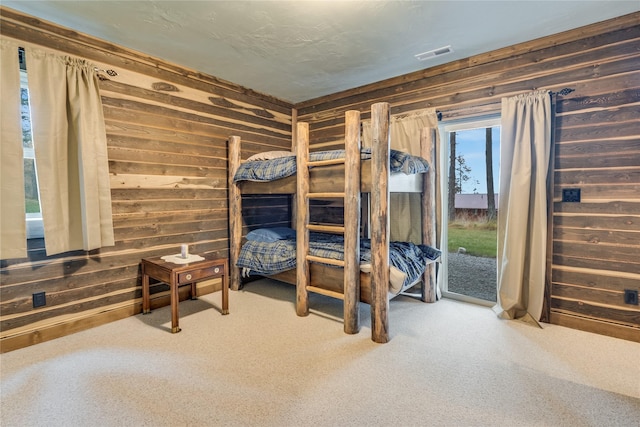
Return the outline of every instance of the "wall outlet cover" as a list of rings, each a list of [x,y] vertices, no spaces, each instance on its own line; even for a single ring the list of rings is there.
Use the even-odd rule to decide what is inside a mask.
[[[41,307],[46,305],[46,296],[45,292],[38,292],[40,293],[36,293],[32,294],[33,302],[33,308]]]
[[[565,202],[578,202],[578,204],[581,200],[581,190],[578,188],[566,188],[562,190],[562,201]]]
[[[637,305],[639,304],[638,299],[638,292],[637,290],[633,290],[625,289],[624,294],[624,300],[625,304]]]

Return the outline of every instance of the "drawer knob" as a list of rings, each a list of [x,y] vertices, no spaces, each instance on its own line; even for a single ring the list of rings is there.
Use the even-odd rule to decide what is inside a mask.
[[[192,279],[192,275],[191,274],[187,274],[186,277],[187,280],[191,280]]]
[[[216,267],[214,270],[215,273],[219,273],[220,269],[219,267]]]

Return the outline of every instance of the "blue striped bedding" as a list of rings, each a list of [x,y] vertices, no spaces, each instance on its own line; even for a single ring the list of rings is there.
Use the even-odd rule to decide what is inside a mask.
[[[264,160],[248,161],[241,164],[234,177],[234,182],[243,181],[272,181],[290,176],[296,174],[296,157],[292,155],[269,160]],[[412,174],[423,173],[427,171],[429,167],[428,162],[423,158],[395,150],[390,150],[390,173],[399,173]],[[344,158],[345,154],[345,150],[331,150],[327,151],[310,152],[309,160],[313,161],[328,160],[338,158]],[[360,157],[364,160],[371,158],[371,149],[363,149]]]
[[[273,242],[248,241],[243,245],[236,266],[245,269],[251,274],[262,275],[270,275],[296,268],[296,244],[295,239],[284,239]],[[415,283],[424,272],[427,262],[436,261],[440,256],[441,251],[426,245],[418,245],[407,242],[390,242],[390,265],[407,274],[403,286]],[[343,256],[344,241],[343,236],[311,232],[310,237],[310,255],[327,258],[342,260]],[[360,246],[361,264],[371,264],[371,244],[369,239],[361,239]]]

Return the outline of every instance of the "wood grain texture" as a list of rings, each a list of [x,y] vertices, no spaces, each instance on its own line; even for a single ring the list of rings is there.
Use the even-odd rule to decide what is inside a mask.
[[[631,306],[622,303],[623,287],[640,290],[640,266],[636,260],[640,248],[640,235],[636,227],[640,220],[640,155],[639,135],[640,75],[640,11],[610,20],[465,59],[296,104],[298,119],[309,122],[312,138],[328,144],[339,137],[343,112],[351,109],[361,111],[363,120],[369,119],[368,105],[378,102],[389,102],[393,114],[407,113],[429,107],[439,109],[444,121],[476,118],[500,113],[500,98],[543,88],[553,91],[571,87],[575,92],[556,98],[557,117],[555,131],[553,203],[551,267],[553,277],[547,302],[551,323],[563,322],[611,335],[629,339],[630,330],[640,331],[640,326]],[[583,288],[584,277],[601,278],[620,273],[626,281],[613,281],[613,288],[606,292],[594,292]],[[562,203],[562,190],[566,188],[581,188],[581,203]],[[574,269],[577,273],[558,282],[558,269]],[[563,299],[568,293],[575,302],[570,304]],[[562,292],[562,298],[552,292]]]
[[[360,327],[359,314],[360,280],[360,218],[361,210],[360,187],[361,164],[360,119],[360,113],[356,111],[348,111],[346,115],[345,134],[345,161],[344,178],[345,182],[344,193],[344,259],[345,265],[344,270],[344,332],[350,334],[358,333]]]
[[[296,260],[297,264],[296,271],[296,312],[298,316],[307,316],[309,312],[308,292],[307,288],[310,284],[309,262],[307,256],[309,253],[309,231],[307,227],[309,224],[309,206],[308,202],[309,184],[309,169],[308,165],[309,159],[309,127],[308,123],[302,122],[298,122],[296,132],[297,136],[296,147],[297,170],[296,213]]]
[[[321,264],[311,263],[309,268],[310,274],[310,286],[315,287],[320,287],[338,294],[344,294],[344,270]],[[371,304],[371,274],[360,272],[360,301],[364,303]],[[270,277],[289,284],[296,285],[296,274],[295,270],[289,270],[282,273],[277,274]]]
[[[179,253],[181,244],[188,244],[191,253],[209,254],[226,259],[229,255],[227,137],[236,133],[244,139],[241,156],[247,157],[255,152],[291,148],[291,104],[194,71],[128,50],[56,25],[0,8],[0,31],[2,36],[19,40],[26,49],[33,48],[76,56],[92,61],[100,68],[117,70],[118,76],[99,82],[107,137],[115,246],[87,252],[75,251],[47,257],[42,239],[30,240],[27,259],[0,260],[2,279],[0,286],[0,340],[3,350],[28,345],[78,330],[78,318],[90,326],[140,312],[140,258]],[[252,228],[266,222],[288,221],[287,200],[270,198],[263,202],[274,204],[274,214],[270,217],[254,203],[249,203],[247,220]],[[153,284],[151,288],[152,304],[161,305],[170,302],[163,284]],[[47,306],[34,309],[31,302],[33,292],[46,292]],[[202,292],[212,292],[214,287],[205,287]],[[248,229],[240,226],[240,233]]]
[[[421,130],[420,139],[420,156],[429,162],[430,167],[423,182],[423,186],[421,199],[422,215],[422,243],[437,248],[436,235],[436,178],[435,165],[437,164],[435,153],[435,129],[425,128]],[[436,302],[437,296],[436,267],[434,263],[429,263],[426,267],[422,280],[421,299],[425,302]]]
[[[309,189],[310,193],[336,193],[343,192],[345,185],[344,163],[310,169],[310,178]],[[294,194],[296,190],[296,176],[292,176],[269,182],[259,182],[243,181],[239,185],[243,194]],[[389,182],[390,192],[420,192],[422,179],[421,174],[413,175],[406,175],[402,173],[390,175]],[[362,193],[370,193],[373,184],[376,180],[372,172],[372,159],[361,160],[359,185]],[[344,141],[335,149],[344,149]],[[400,186],[396,182],[401,182]]]
[[[234,177],[241,161],[240,155],[241,151],[240,146],[240,137],[232,135],[229,139],[229,168],[228,172],[229,200],[229,258],[231,267],[229,272],[230,286],[231,290],[238,290],[240,287],[240,276],[238,268],[235,267],[239,257],[242,237],[242,197],[239,189],[234,181]]]
[[[585,331],[627,340],[640,343],[640,329],[612,322],[607,319],[602,320],[591,317],[585,317],[576,315],[570,312],[552,311],[553,315],[550,323],[562,326]]]
[[[556,91],[569,86],[576,91],[558,99],[555,161],[554,218],[553,289],[555,293],[550,322],[628,339],[640,335],[637,319],[618,299],[624,287],[638,289],[638,263],[633,256],[640,249],[633,239],[640,221],[638,119],[640,84],[640,12],[435,67],[294,105],[264,94],[46,22],[0,7],[0,35],[21,41],[25,45],[90,59],[101,68],[115,68],[120,76],[100,82],[108,141],[116,246],[89,252],[77,251],[48,257],[41,238],[30,241],[27,259],[0,260],[2,270],[0,323],[21,326],[1,331],[0,342],[3,351],[35,343],[140,312],[138,259],[172,253],[187,239],[191,251],[228,256],[228,203],[223,194],[228,188],[226,139],[233,134],[242,138],[241,158],[267,150],[290,149],[292,142],[292,121],[307,121],[314,149],[336,146],[344,131],[344,111],[359,110],[363,119],[369,119],[371,103],[388,102],[394,114],[436,106],[446,120],[476,117],[500,112],[500,98],[540,88]],[[263,200],[267,207],[272,202],[279,214],[272,220],[260,215],[260,201],[246,208],[252,213],[244,217],[254,227],[267,220],[276,225],[286,221],[289,198],[271,196]],[[52,304],[38,310],[28,307],[32,292],[46,291]],[[561,203],[562,188],[581,187],[582,203]],[[367,276],[361,276],[361,300],[371,294]],[[158,304],[168,304],[168,296],[157,299]],[[165,292],[160,284],[153,289],[159,295]],[[597,291],[584,289],[597,282]]]
[[[390,108],[388,103],[377,103],[372,106],[371,130],[372,134],[372,176],[378,177],[372,185],[371,194],[371,234],[372,292],[371,315],[372,341],[379,343],[389,342],[389,319],[388,315],[389,307],[388,293],[389,275],[389,219],[388,210],[389,202],[388,183],[389,177],[390,123]]]

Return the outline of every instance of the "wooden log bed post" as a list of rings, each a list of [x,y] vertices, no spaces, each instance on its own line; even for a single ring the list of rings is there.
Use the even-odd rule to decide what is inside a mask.
[[[379,343],[386,343],[389,339],[388,322],[389,300],[388,296],[389,280],[389,218],[388,214],[389,196],[388,188],[389,182],[389,168],[390,134],[389,124],[390,118],[390,109],[388,103],[377,103],[372,105],[371,118],[372,140],[372,158],[371,213],[371,251],[372,255],[371,292],[371,317],[372,341]]]
[[[231,136],[228,143],[229,159],[229,175],[228,179],[229,195],[229,268],[230,289],[235,290],[239,290],[241,283],[241,279],[239,270],[236,266],[241,247],[242,231],[242,202],[241,193],[237,183],[233,181],[235,174],[241,163],[240,136]]]
[[[361,156],[360,125],[360,111],[346,111],[345,122],[345,167],[344,212],[344,295],[344,332],[348,334],[354,334],[359,332],[360,269],[360,209],[361,205],[360,198]]]
[[[436,158],[435,153],[435,129],[431,128],[422,128],[420,136],[420,144],[421,156],[429,162],[429,169],[423,178],[423,187],[421,195],[422,215],[422,243],[436,248],[436,227],[435,180],[436,182],[435,170],[433,166]],[[436,290],[437,285],[435,263],[429,263],[426,267],[422,280],[421,299],[425,302],[436,302],[437,295]]]
[[[297,109],[293,108],[292,113],[291,120],[292,118],[291,127],[292,132],[291,143],[291,149],[292,153],[296,153],[297,135],[297,124],[298,122],[297,117],[298,113]],[[296,193],[290,195],[290,208],[291,212],[290,219],[290,227],[293,228],[296,226],[296,209],[297,205],[296,198]]]
[[[296,312],[298,316],[306,316],[309,314],[308,295],[308,287],[310,282],[309,263],[307,256],[309,249],[309,206],[308,202],[309,184],[309,170],[308,166],[309,158],[309,127],[308,123],[302,122],[297,122],[297,142],[296,146],[297,166],[296,223],[296,260],[297,264],[296,273]]]

